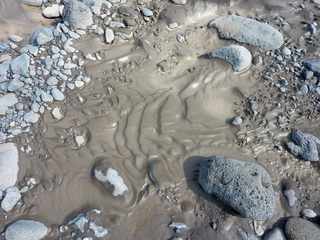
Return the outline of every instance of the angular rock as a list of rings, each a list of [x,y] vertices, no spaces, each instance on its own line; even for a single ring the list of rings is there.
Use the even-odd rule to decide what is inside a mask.
[[[210,53],[210,57],[213,58],[218,58],[223,60],[227,62],[232,65],[234,71],[237,72],[241,72],[246,70],[250,68],[252,61],[252,56],[249,50],[242,46],[238,45],[229,45],[231,46],[221,48],[214,51]]]
[[[214,27],[218,30],[220,37],[227,39],[232,39],[242,43],[249,44],[261,48],[265,50],[274,50],[279,48],[283,45],[284,41],[282,34],[278,30],[267,24],[259,22],[255,20],[248,18],[234,15],[230,15],[226,16],[219,17],[211,22],[209,25],[210,27]]]
[[[1,207],[4,211],[9,212],[11,211],[20,200],[21,198],[21,194],[18,188],[16,187],[9,187],[6,191],[5,196],[2,201],[1,203]]]
[[[11,71],[15,74],[23,75],[24,76],[28,76],[29,74],[30,57],[26,54],[21,54],[21,55],[12,60],[10,64]]]
[[[34,45],[38,45],[40,46],[46,44],[50,42],[54,39],[53,30],[52,28],[51,28],[44,27],[39,29],[34,32],[33,33],[31,37],[31,43]]]
[[[320,235],[320,227],[311,222],[303,219],[301,218],[293,217],[288,220],[285,226],[285,232],[288,239],[289,240],[318,240]]]
[[[52,5],[47,7],[42,10],[42,14],[47,18],[56,18],[60,17],[62,12],[63,12],[63,5],[54,4]]]
[[[48,233],[48,228],[42,223],[37,221],[31,220],[19,220],[9,225],[5,231],[5,239],[8,240],[39,240],[44,239],[44,238]]]
[[[63,101],[65,98],[64,94],[57,88],[53,88],[51,91],[51,94],[54,99],[58,101]]]
[[[291,141],[287,144],[287,146],[289,150],[294,156],[299,157],[306,161],[319,161],[319,154],[318,149],[320,145],[320,139],[310,134],[304,133],[302,131],[298,130],[293,130],[290,136]]]
[[[19,168],[18,163],[19,159],[18,152],[16,145],[12,143],[3,143],[5,144],[0,144],[0,180],[1,178],[0,185],[0,191],[4,191],[8,188],[14,186],[17,180]]]
[[[200,169],[198,181],[205,192],[215,197],[228,206],[235,210],[243,217],[261,221],[269,219],[272,217],[275,205],[275,194],[272,185],[271,178],[266,170],[259,164],[252,162],[229,159],[219,156],[212,156],[200,164]]]
[[[308,59],[304,60],[303,64],[305,65],[307,69],[311,70],[312,72],[316,74],[320,74],[320,59]]]
[[[39,121],[40,117],[40,115],[39,114],[32,111],[28,112],[24,115],[24,120],[29,123],[35,123]]]
[[[85,4],[84,3],[77,0],[68,0],[65,4],[63,17],[65,21],[67,21],[73,28],[78,29],[86,29],[93,24],[93,15],[89,7]]]
[[[2,115],[6,114],[6,113],[10,107],[13,107],[17,102],[18,104],[18,100],[15,94],[14,93],[11,93],[4,95],[0,97],[0,115]]]

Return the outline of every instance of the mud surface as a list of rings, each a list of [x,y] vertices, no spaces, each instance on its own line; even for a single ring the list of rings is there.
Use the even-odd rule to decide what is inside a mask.
[[[276,26],[273,16],[282,16],[289,22],[292,30],[283,33],[288,38],[298,40],[303,31],[301,21],[307,21],[303,10],[297,14],[296,7],[287,1],[193,1],[177,12],[168,6],[168,1],[153,1],[153,5],[159,6],[159,15],[139,27],[139,32],[133,39],[108,46],[97,36],[89,35],[76,44],[85,54],[99,54],[101,60],[89,62],[85,68],[93,80],[84,88],[70,92],[65,103],[60,104],[65,117],[56,121],[48,111],[41,122],[33,128],[31,133],[19,136],[15,140],[21,148],[20,157],[20,183],[31,177],[36,178],[39,184],[24,196],[23,205],[7,217],[1,215],[1,222],[6,223],[21,216],[42,219],[45,223],[60,225],[80,210],[94,208],[102,210],[105,224],[112,233],[107,239],[169,239],[177,234],[167,226],[172,222],[183,222],[192,229],[183,236],[187,239],[243,239],[244,234],[257,232],[257,224],[266,230],[283,217],[299,214],[301,208],[308,207],[320,211],[317,198],[320,194],[317,185],[320,176],[318,165],[297,160],[283,149],[277,149],[292,127],[307,130],[317,135],[318,123],[305,118],[303,114],[293,117],[283,127],[267,128],[253,117],[248,116],[242,129],[229,125],[235,114],[244,116],[247,96],[255,95],[262,98],[261,105],[269,103],[265,99],[272,98],[273,88],[268,89],[268,93],[260,94],[266,89],[261,76],[267,64],[254,65],[244,73],[234,73],[231,66],[219,60],[210,60],[202,56],[213,50],[233,42],[220,39],[216,31],[206,27],[211,19],[231,12],[247,16],[258,16]],[[285,180],[294,182],[299,192],[299,204],[294,208],[288,208],[282,196],[278,202],[275,216],[269,222],[257,223],[239,217],[203,194],[194,180],[193,168],[201,158],[194,156],[209,156],[218,154],[239,159],[253,159],[265,166],[271,174],[275,188],[280,195],[281,183]],[[54,23],[41,17],[41,12],[38,8],[22,6],[19,1],[0,0],[0,39],[5,39],[11,34],[26,35],[38,26]],[[106,162],[118,171],[127,183],[129,194],[124,197],[115,197],[92,178],[92,168],[101,161]],[[178,22],[182,25],[174,30],[166,27],[169,22]],[[76,141],[76,136],[84,136],[85,140],[80,146]],[[257,49],[247,46],[254,53],[259,53]],[[56,239],[54,233],[47,239]],[[31,151],[25,151],[29,145]]]

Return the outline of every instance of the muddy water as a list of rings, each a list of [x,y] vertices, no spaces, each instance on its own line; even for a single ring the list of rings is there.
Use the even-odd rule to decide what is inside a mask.
[[[218,39],[217,33],[206,28],[208,20],[231,9],[228,3],[218,4],[213,0],[199,4],[193,4],[180,14],[168,11],[164,12],[159,23],[146,31],[137,40],[115,45],[107,46],[99,39],[86,38],[77,45],[86,53],[98,53],[103,57],[101,61],[88,63],[87,70],[93,79],[86,88],[70,93],[66,105],[61,105],[66,117],[59,121],[54,120],[51,115],[47,113],[40,129],[30,141],[33,151],[28,155],[22,155],[23,161],[20,176],[34,176],[40,179],[41,185],[26,196],[25,200],[31,207],[27,212],[49,222],[59,224],[71,213],[80,209],[94,207],[103,210],[107,224],[113,224],[131,212],[142,197],[141,191],[147,184],[151,185],[150,170],[159,185],[177,182],[184,177],[183,161],[192,155],[231,154],[237,158],[241,151],[234,145],[234,131],[226,121],[235,115],[235,103],[239,101],[251,91],[255,84],[254,67],[249,71],[241,74],[234,74],[230,66],[222,62],[209,60],[202,56],[210,51],[228,43]],[[106,162],[119,171],[129,188],[129,194],[125,197],[115,198],[92,178],[92,167],[100,161]],[[8,10],[24,12],[18,2],[2,0],[0,4],[0,26],[6,26],[3,37],[9,33],[22,33],[24,23],[32,28],[42,22],[30,17],[28,10],[17,18]],[[168,21],[182,21],[182,27],[176,30],[170,30],[165,27]],[[264,5],[259,1],[264,10],[270,11],[279,7],[277,2],[269,1]],[[246,6],[256,6],[258,1],[244,1],[245,5],[232,5],[245,13]],[[78,146],[74,138],[80,135],[87,139],[84,145]],[[183,38],[182,42],[177,42],[177,34]]]

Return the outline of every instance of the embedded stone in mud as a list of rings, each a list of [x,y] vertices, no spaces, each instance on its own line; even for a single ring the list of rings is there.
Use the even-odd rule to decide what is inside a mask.
[[[304,133],[302,131],[298,130],[293,130],[290,136],[291,141],[287,144],[287,146],[289,150],[293,155],[297,157],[301,157],[303,160],[310,161],[319,161],[319,155],[318,148],[320,145],[320,139],[310,134]]]
[[[19,168],[18,164],[18,160],[19,160],[17,147],[12,143],[3,143],[5,144],[0,144],[0,180],[1,178],[0,187],[0,191],[4,191],[8,188],[14,186],[17,180]]]
[[[91,25],[93,24],[93,15],[89,7],[85,4],[84,3],[77,0],[70,0],[66,2],[65,3],[63,20],[66,21],[74,28],[77,29],[86,29]]]
[[[303,240],[301,239],[308,240],[314,240],[319,239],[320,233],[320,228],[316,225],[313,223],[298,217],[293,217],[288,220],[285,226],[285,232],[288,239],[289,240]]]
[[[252,162],[229,159],[219,156],[212,156],[207,160],[203,161],[200,166],[200,172],[198,181],[205,192],[214,196],[224,203],[225,205],[229,206],[236,211],[243,217],[261,221],[269,219],[272,217],[275,205],[275,194],[272,185],[271,178],[267,171],[259,164]]]
[[[8,240],[40,240],[44,238],[48,233],[48,228],[42,223],[37,221],[31,220],[18,220],[10,225],[6,230],[5,233],[5,239]]]
[[[265,50],[274,50],[280,48],[284,42],[282,34],[278,30],[271,26],[265,23],[262,23],[252,19],[240,16],[231,15],[229,16],[223,16],[216,19],[212,21],[209,25],[210,27],[214,27],[218,30],[220,37],[227,39],[232,39],[242,43],[250,44]]]
[[[128,188],[124,181],[124,179],[119,175],[118,171],[110,167],[99,166],[94,169],[94,177],[100,182],[104,184],[107,188],[111,185],[113,189],[112,194],[114,197],[123,196],[127,191],[128,193]]]
[[[226,47],[220,48],[215,50],[210,53],[210,57],[214,58],[218,58],[223,60],[227,62],[232,65],[234,71],[237,72],[241,72],[246,70],[250,68],[252,60],[252,56],[249,50],[246,48],[242,46],[238,45],[231,45]]]

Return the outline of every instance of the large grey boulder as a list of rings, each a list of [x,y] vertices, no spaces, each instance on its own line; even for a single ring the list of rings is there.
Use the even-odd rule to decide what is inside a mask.
[[[3,143],[5,144],[0,144],[0,180],[1,178],[0,185],[0,191],[4,191],[8,188],[14,186],[16,182],[18,177],[18,173],[19,169],[18,162],[19,159],[18,152],[16,145],[12,143]]]
[[[65,1],[64,13],[63,15],[64,21],[68,22],[73,28],[78,29],[86,29],[93,24],[93,15],[89,7],[85,4],[84,3],[77,0],[67,0],[69,1]]]
[[[46,44],[50,42],[54,39],[54,37],[53,33],[52,28],[47,27],[43,27],[43,28],[38,29],[35,31],[33,33],[31,37],[31,42],[33,45],[40,46]]]
[[[318,240],[320,236],[320,229],[318,226],[311,222],[297,217],[293,217],[288,220],[285,226],[285,233],[288,239],[289,240]]]
[[[294,156],[302,158],[303,160],[310,161],[319,161],[319,153],[318,149],[320,149],[320,139],[310,134],[306,133],[304,133],[300,130],[293,130],[290,136],[291,141],[289,142],[288,142],[287,146],[289,150]]]
[[[238,45],[231,45],[229,46],[217,49],[211,52],[210,55],[211,58],[218,58],[223,60],[227,62],[232,65],[234,71],[237,72],[242,72],[250,68],[252,61],[252,56],[249,50],[246,48],[242,46]]]
[[[29,72],[30,58],[27,54],[21,54],[21,55],[17,57],[11,61],[10,66],[12,73],[21,75],[25,76],[29,76]]]
[[[211,22],[208,26],[217,28],[219,34],[222,38],[235,40],[241,43],[244,43],[259,47],[265,50],[274,50],[280,48],[284,42],[282,34],[276,29],[268,24],[262,23],[252,19],[244,17],[232,15],[219,17]]]
[[[219,156],[212,156],[200,164],[200,169],[198,181],[205,192],[212,195],[222,202],[236,211],[243,217],[261,221],[269,219],[272,217],[275,205],[275,194],[272,185],[271,178],[266,170],[260,165],[254,162],[229,159]]]
[[[19,220],[15,222],[8,226],[5,232],[5,239],[8,240],[39,240],[44,239],[44,238],[48,233],[48,228],[42,223],[37,221],[31,220]]]

